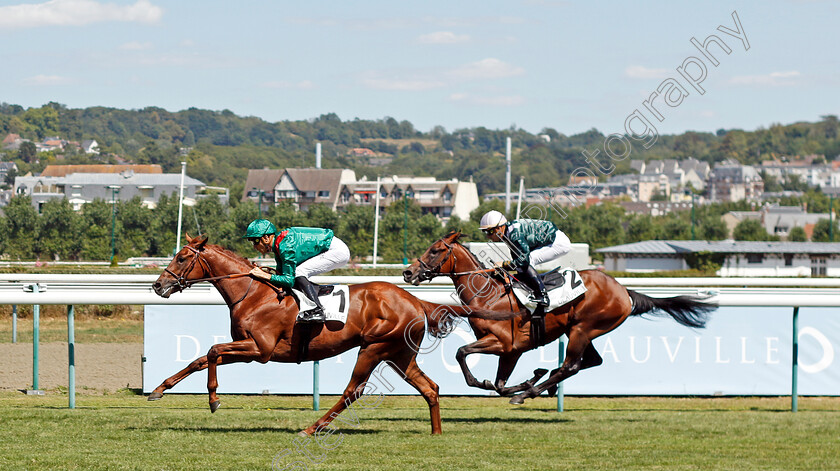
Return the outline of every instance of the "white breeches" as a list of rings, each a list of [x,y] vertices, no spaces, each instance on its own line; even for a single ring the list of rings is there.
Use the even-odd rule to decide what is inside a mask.
[[[350,259],[350,253],[348,248],[345,243],[338,238],[334,236],[331,242],[329,249],[323,253],[304,261],[296,267],[295,273],[295,277],[303,276],[307,278],[327,272],[334,269],[339,268],[347,264]]]
[[[542,247],[531,251],[529,256],[530,264],[535,265],[541,264],[558,258],[570,252],[572,247],[570,240],[562,231],[558,230],[556,233],[554,242],[551,245]]]

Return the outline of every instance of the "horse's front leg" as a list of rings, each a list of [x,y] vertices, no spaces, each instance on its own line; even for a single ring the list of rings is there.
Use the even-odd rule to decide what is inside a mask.
[[[259,347],[254,339],[249,338],[247,339],[226,343],[213,345],[209,350],[207,354],[208,384],[209,401],[211,412],[214,412],[219,408],[220,402],[216,392],[218,385],[216,369],[220,362],[226,363],[247,362],[256,360],[265,363],[271,358],[271,349],[265,355]]]
[[[162,398],[164,391],[168,390],[193,373],[207,368],[207,356],[206,355],[196,359],[188,365],[188,366],[164,381],[149,395],[148,400],[150,401],[154,401]]]
[[[501,341],[495,336],[491,334],[484,337],[470,344],[460,347],[456,353],[456,357],[468,386],[492,391],[497,389],[489,380],[479,382],[471,372],[466,362],[467,356],[473,353],[502,355],[503,351],[503,347]]]

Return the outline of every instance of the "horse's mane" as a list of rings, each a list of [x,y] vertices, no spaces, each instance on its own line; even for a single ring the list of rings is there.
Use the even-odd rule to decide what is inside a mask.
[[[477,266],[481,267],[485,267],[485,264],[480,261],[475,254],[474,254],[458,240],[464,235],[458,232],[458,236],[452,241],[455,245],[456,244],[461,247],[469,256],[473,260]],[[445,238],[455,233],[454,231],[443,237]]]
[[[242,256],[230,249],[214,244],[205,244],[205,250],[211,248],[223,255],[236,261],[250,266],[253,265],[251,261],[245,257]]]

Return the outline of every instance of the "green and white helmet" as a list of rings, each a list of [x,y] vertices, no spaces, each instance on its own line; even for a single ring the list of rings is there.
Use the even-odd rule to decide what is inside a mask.
[[[268,220],[264,219],[256,219],[249,224],[246,231],[244,238],[257,238],[267,234],[275,234],[277,231],[276,227]]]

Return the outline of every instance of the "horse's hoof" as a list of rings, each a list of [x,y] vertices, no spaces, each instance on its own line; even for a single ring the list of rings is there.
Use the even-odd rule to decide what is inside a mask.
[[[558,388],[555,384],[555,386],[551,386],[546,390],[549,397],[554,397],[556,394],[558,390]]]
[[[298,436],[305,437],[311,436],[310,435],[306,430],[301,430],[303,431],[298,432]]]
[[[162,398],[163,394],[158,392],[152,392],[148,397],[147,401],[154,401],[158,400]]]
[[[483,389],[492,390],[490,391],[496,390],[496,389],[492,383],[488,380],[484,380],[481,386]]]
[[[543,368],[539,368],[534,370],[534,377],[541,377],[548,373],[548,370]]]
[[[215,413],[217,409],[218,409],[220,405],[220,401],[215,401],[210,403],[210,407],[211,413]]]
[[[527,396],[523,393],[514,396],[510,399],[509,403],[513,405],[520,405],[524,403]]]

